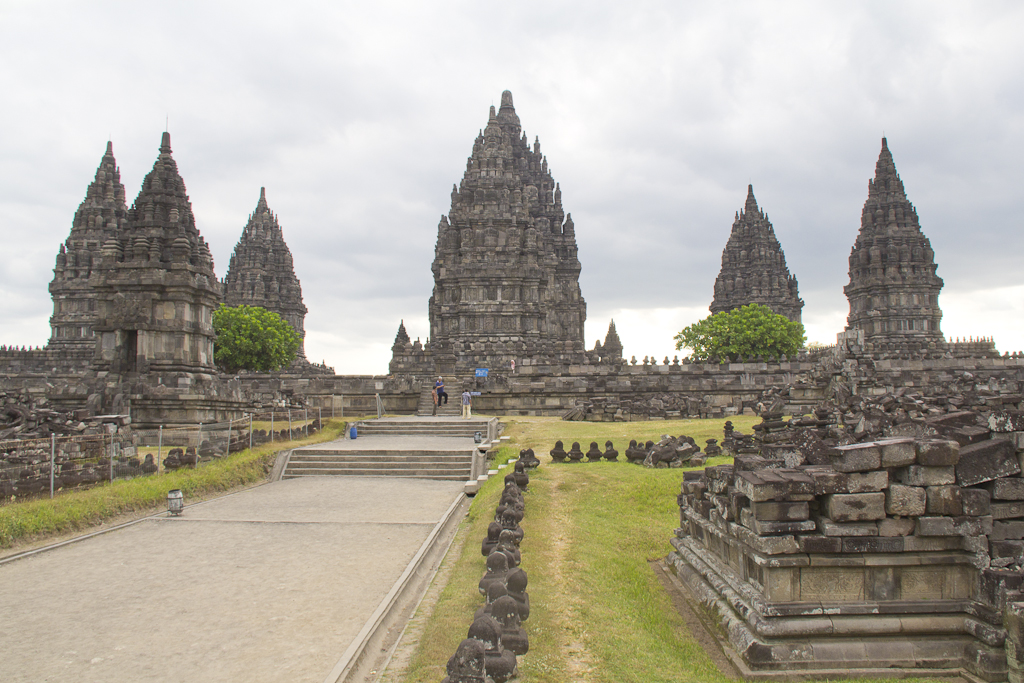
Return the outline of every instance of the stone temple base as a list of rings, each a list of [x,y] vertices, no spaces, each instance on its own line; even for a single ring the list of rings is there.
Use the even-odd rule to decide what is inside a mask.
[[[1005,631],[984,622],[999,621],[997,614],[971,614],[984,607],[972,599],[973,554],[958,550],[846,555],[823,554],[765,555],[740,541],[739,537],[696,515],[687,520],[689,529],[678,529],[668,561],[692,596],[715,614],[722,628],[711,628],[739,670],[749,679],[924,676],[952,677],[967,672],[985,681],[1006,681]]]

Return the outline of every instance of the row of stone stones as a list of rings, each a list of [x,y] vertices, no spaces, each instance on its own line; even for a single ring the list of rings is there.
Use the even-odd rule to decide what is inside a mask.
[[[677,437],[663,435],[657,444],[652,439],[643,444],[638,444],[637,440],[632,440],[624,453],[628,461],[635,464],[642,464],[649,467],[682,467],[685,463],[692,466],[703,465],[707,458],[722,454],[722,448],[717,445],[717,439],[707,439],[707,450],[703,454],[693,438],[684,435]],[[587,462],[598,462],[602,460],[617,462],[619,453],[609,439],[605,444],[605,451],[601,451],[596,441],[590,443],[589,449],[585,454],[581,449],[579,442],[573,442],[570,450],[566,453],[562,441],[556,441],[554,448],[549,451],[553,463],[582,462],[585,457]]]
[[[520,523],[525,514],[525,499],[523,495],[529,484],[527,464],[534,467],[540,463],[534,458],[522,457],[515,463],[513,472],[505,476],[505,487],[495,511],[495,515],[481,544],[481,552],[486,558],[486,570],[478,585],[479,592],[485,599],[485,604],[477,610],[467,635],[447,664],[447,674],[442,683],[502,683],[518,675],[517,655],[525,655],[529,648],[528,636],[522,624],[530,615],[527,574],[520,566],[522,559],[519,547],[524,535]]]
[[[1018,564],[1024,547],[1024,480],[1019,477],[1024,447],[1024,431],[1004,432],[1010,439],[992,438],[962,446],[955,441],[892,439],[837,447],[832,451],[830,464],[795,468],[761,469],[767,462],[756,456],[738,456],[733,466],[708,467],[704,472],[686,473],[679,504],[692,509],[706,519],[737,523],[761,537],[778,537],[769,544],[772,554],[790,552],[864,552],[872,548],[885,553],[904,549],[900,539],[909,536],[988,536],[996,565]],[[851,537],[865,540],[851,543],[844,540]]]

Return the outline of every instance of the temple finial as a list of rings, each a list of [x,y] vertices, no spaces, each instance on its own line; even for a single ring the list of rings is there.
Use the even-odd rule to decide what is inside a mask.
[[[111,155],[112,155],[112,141],[108,140],[106,150],[106,154]]]
[[[168,131],[164,131],[162,135],[162,139],[160,147],[160,153],[171,153],[170,135]]]

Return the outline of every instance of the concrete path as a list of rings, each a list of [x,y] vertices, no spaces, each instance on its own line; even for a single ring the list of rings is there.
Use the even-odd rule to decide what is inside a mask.
[[[276,482],[187,508],[181,518],[160,517],[0,565],[0,682],[70,681],[82,682],[143,681],[323,681],[462,489],[462,482],[356,477],[317,477]]]

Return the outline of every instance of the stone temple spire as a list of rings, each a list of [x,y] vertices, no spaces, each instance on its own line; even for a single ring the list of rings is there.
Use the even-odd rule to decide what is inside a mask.
[[[908,199],[884,137],[874,177],[868,184],[868,197],[863,207],[861,227],[849,258],[850,282],[844,289],[850,304],[847,328],[862,330],[866,341],[923,344],[944,342],[940,329],[941,312],[937,299],[944,282],[936,275],[933,249],[921,230],[916,210]]]
[[[485,129],[476,137],[462,181],[453,189],[450,213],[440,219],[433,265],[434,288],[429,307],[432,348],[442,369],[449,363],[494,365],[522,355],[567,359],[584,354],[583,328],[587,309],[578,284],[580,271],[574,225],[563,209],[561,188],[555,183],[537,139],[532,146],[523,132],[509,91],[503,92],[499,109],[491,108]]]
[[[75,214],[70,234],[57,255],[53,279],[49,286],[54,305],[49,346],[56,349],[93,351],[95,347],[93,329],[97,315],[94,289],[90,283],[94,268],[99,266],[100,247],[111,237],[115,239],[124,227],[127,212],[125,191],[112,150],[112,143],[108,142],[93,181],[89,186],[85,197]]]
[[[304,320],[307,310],[303,302],[300,282],[295,274],[292,255],[285,241],[277,216],[270,211],[266,198],[265,188],[261,188],[260,198],[234,250],[224,281],[224,303],[229,306],[247,305],[258,306],[277,313],[293,327],[304,340]],[[304,346],[301,342],[295,360],[305,362]]]
[[[715,283],[714,298],[709,311],[716,313],[732,310],[751,303],[757,303],[765,306],[795,322],[800,322],[803,302],[799,297],[797,279],[789,273],[782,249],[767,216],[758,206],[752,189],[750,185],[743,210],[737,213],[727,245],[723,251],[721,271]]]
[[[602,346],[602,358],[617,360],[622,358],[623,347],[617,332],[613,318],[610,322],[604,343]]]
[[[174,373],[209,373],[214,370],[212,312],[221,299],[221,287],[214,274],[210,250],[196,227],[191,204],[171,153],[170,134],[164,131],[156,160],[127,216],[126,226],[116,233],[106,235],[100,249],[100,260],[92,281],[97,295],[96,348],[94,369],[118,373],[160,372],[166,384]]]

